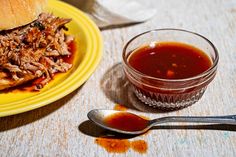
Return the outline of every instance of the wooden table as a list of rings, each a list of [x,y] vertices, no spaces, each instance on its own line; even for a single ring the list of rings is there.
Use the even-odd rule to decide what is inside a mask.
[[[157,127],[143,136],[131,137],[117,137],[120,138],[126,138],[129,143],[139,140],[143,140],[147,149],[143,154],[136,151],[132,148],[127,148],[126,152],[122,153],[110,153],[105,149],[96,143],[96,138],[106,134],[103,130],[95,126],[87,120],[87,112],[93,109],[98,108],[113,109],[117,103],[125,105],[129,111],[152,118],[171,115],[219,115],[236,114],[236,5],[236,1],[232,0],[168,0],[153,0],[148,2],[157,9],[156,17],[145,23],[119,28],[103,30],[102,33],[104,40],[104,53],[102,61],[95,72],[85,84],[75,91],[62,99],[46,106],[32,111],[4,118],[0,118],[0,157],[20,156],[24,157],[29,156],[121,156],[158,156],[162,157],[167,156],[179,156],[183,157],[196,156],[219,156],[232,157],[236,156],[236,126],[212,125],[199,125],[201,126],[179,124],[181,125],[162,126]],[[147,107],[138,101],[130,91],[129,85],[123,75],[120,63],[121,59],[122,48],[127,41],[136,34],[152,29],[159,28],[171,28],[181,28],[200,33],[210,39],[216,46],[220,54],[220,61],[217,76],[208,88],[202,99],[192,106],[178,111],[163,113],[151,108]]]

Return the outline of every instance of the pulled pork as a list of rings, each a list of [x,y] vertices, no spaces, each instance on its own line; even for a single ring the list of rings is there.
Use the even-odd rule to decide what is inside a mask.
[[[63,56],[69,56],[70,54],[68,44],[74,39],[71,36],[65,35],[64,30],[67,30],[65,24],[71,21],[71,19],[58,18],[52,15],[53,14],[42,13],[37,20],[25,26],[10,30],[0,32],[0,72],[4,71],[4,72],[8,73],[8,77],[14,80],[24,79],[24,75],[32,75],[36,78],[43,77],[42,81],[35,86],[36,90],[41,88],[50,81],[55,73],[60,72],[65,72],[69,70],[72,66],[72,65],[63,61]]]

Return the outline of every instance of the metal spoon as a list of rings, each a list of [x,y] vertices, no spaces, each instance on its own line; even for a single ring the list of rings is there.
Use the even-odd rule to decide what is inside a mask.
[[[111,110],[104,110],[94,109],[96,110],[91,110],[87,115],[89,119],[98,125],[104,128],[118,133],[129,134],[135,135],[144,133],[149,130],[149,129],[155,125],[163,123],[174,122],[182,122],[201,123],[206,123],[223,124],[236,125],[236,115],[216,116],[172,116],[159,118],[151,120],[145,120],[147,121],[146,126],[139,130],[133,131],[128,131],[115,128],[111,127],[107,124],[105,123],[104,119],[108,116],[119,113],[123,113],[135,115],[135,114],[127,112]],[[138,115],[135,116],[139,117]]]

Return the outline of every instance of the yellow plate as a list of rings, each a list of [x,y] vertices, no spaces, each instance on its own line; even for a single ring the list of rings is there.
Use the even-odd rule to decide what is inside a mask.
[[[66,25],[70,29],[67,33],[75,36],[76,40],[76,55],[73,62],[73,68],[66,73],[60,74],[56,76],[54,80],[47,85],[39,92],[16,92],[0,93],[0,117],[7,116],[35,109],[43,106],[53,102],[65,96],[70,93],[76,89],[85,82],[94,71],[98,64],[101,58],[102,54],[102,50],[103,46],[102,39],[100,32],[96,25],[82,12],[76,8],[70,5],[60,1],[53,0],[49,0],[48,11],[53,13],[55,15],[61,17],[72,18],[72,22]]]

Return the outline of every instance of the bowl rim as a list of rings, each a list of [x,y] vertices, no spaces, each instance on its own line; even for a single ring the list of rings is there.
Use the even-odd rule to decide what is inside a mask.
[[[194,32],[182,29],[172,28],[163,28],[159,29],[155,29],[147,31],[146,31],[135,36],[128,41],[125,45],[122,52],[122,62],[125,67],[127,67],[132,70],[135,74],[139,75],[139,76],[158,81],[167,82],[178,82],[189,81],[201,78],[209,74],[211,74],[212,71],[216,70],[219,60],[219,54],[217,49],[211,41],[202,35]],[[182,79],[167,79],[150,76],[139,71],[135,69],[131,66],[128,63],[126,57],[126,50],[130,43],[140,36],[153,32],[158,32],[160,31],[176,31],[183,32],[195,35],[200,37],[209,43],[212,48],[213,48],[215,55],[215,60],[213,60],[213,63],[210,68],[203,72],[195,76]]]

